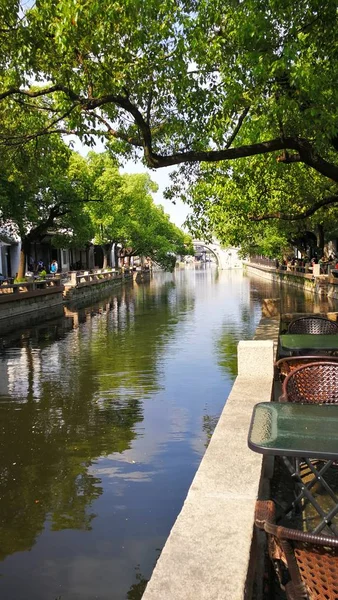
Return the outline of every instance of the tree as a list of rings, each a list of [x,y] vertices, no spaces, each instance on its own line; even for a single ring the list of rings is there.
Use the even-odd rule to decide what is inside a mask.
[[[91,195],[94,202],[89,202],[85,209],[91,223],[93,230],[93,241],[96,245],[100,245],[103,251],[103,268],[108,267],[109,257],[113,245],[119,242],[121,237],[121,228],[124,228],[125,215],[128,210],[128,199],[123,193],[123,181],[118,169],[118,165],[109,153],[105,153],[97,154],[91,151],[87,157],[86,164],[87,171],[90,179]]]
[[[218,0],[132,0],[112,3],[108,0],[92,0],[89,4],[78,0],[41,0],[19,20],[17,6],[13,1],[6,10],[15,26],[3,31],[6,71],[2,74],[1,113],[18,105],[28,111],[43,105],[49,116],[48,126],[19,131],[9,125],[2,135],[2,143],[12,145],[52,131],[73,132],[89,144],[96,135],[118,139],[122,151],[141,150],[149,166],[154,168],[185,163],[214,162],[272,153],[283,164],[303,163],[338,183],[337,138],[338,63],[336,59],[337,13],[335,0],[319,4],[317,0],[301,0],[297,3],[254,0],[222,3]]]
[[[22,278],[25,274],[27,258],[30,251],[31,244],[42,239],[49,230],[58,233],[57,240],[62,246],[68,243],[81,244],[91,238],[90,222],[82,210],[82,205],[90,199],[88,186],[84,178],[80,180],[78,174],[84,159],[72,152],[56,134],[31,142],[10,155],[5,162],[5,171],[0,180],[0,221],[4,228],[11,228],[21,237],[21,253],[18,277]]]
[[[157,186],[151,179],[148,174],[120,174],[116,162],[110,153],[95,154],[90,152],[87,159],[87,170],[90,180],[92,202],[88,202],[84,210],[89,216],[94,232],[94,242],[102,247],[104,254],[104,268],[108,263],[108,257],[113,246],[119,244],[123,249],[124,256],[149,256],[165,268],[172,267],[172,261],[176,259],[176,254],[187,254],[190,237],[185,234],[170,221],[169,216],[164,213],[163,208],[155,205],[151,194],[157,190]]]
[[[138,231],[143,226],[145,205],[149,208],[154,206],[151,193],[157,191],[157,186],[147,174],[120,175],[116,161],[109,153],[96,154],[92,151],[88,156],[87,164],[92,186],[92,198],[97,202],[89,202],[86,208],[91,220],[95,232],[94,242],[102,247],[104,255],[104,268],[108,263],[108,257],[113,246],[119,244],[124,247],[129,244],[137,227]]]
[[[133,199],[125,221],[125,237],[121,240],[125,249],[125,256],[148,256],[163,268],[171,271],[176,261],[176,255],[192,253],[191,238],[171,222],[169,216],[164,211],[163,207],[154,204],[150,192],[156,189],[147,174],[137,174],[133,175],[124,175],[125,190],[127,195]]]
[[[304,165],[298,165],[297,172],[275,161],[272,156],[268,157],[257,156],[231,164],[203,165],[198,181],[186,192],[185,199],[193,209],[193,213],[188,219],[189,225],[195,236],[209,237],[214,234],[219,240],[228,245],[241,246],[243,253],[255,253],[276,257],[289,252],[291,247],[296,245],[305,250],[311,236],[309,232],[315,232],[318,238],[316,245],[323,250],[324,239],[322,233],[326,231],[331,236],[337,236],[337,227],[334,232],[337,213],[333,191],[337,185]],[[322,199],[326,197],[327,201],[325,206]]]

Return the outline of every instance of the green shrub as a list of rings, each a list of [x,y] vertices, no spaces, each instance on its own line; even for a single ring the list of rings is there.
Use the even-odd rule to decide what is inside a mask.
[[[39,273],[39,275],[40,279],[44,280],[45,279],[47,274],[46,270],[41,270]]]
[[[14,283],[16,284],[20,283],[24,283],[28,281],[28,278],[26,277],[18,277],[14,279]]]

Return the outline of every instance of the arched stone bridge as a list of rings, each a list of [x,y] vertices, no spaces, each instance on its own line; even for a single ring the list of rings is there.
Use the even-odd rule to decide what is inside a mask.
[[[242,268],[242,260],[238,257],[238,253],[239,249],[234,247],[222,248],[220,244],[217,240],[213,240],[211,243],[200,240],[193,239],[193,245],[196,251],[203,252],[204,249],[210,252],[215,256],[217,263],[219,269],[223,269]]]

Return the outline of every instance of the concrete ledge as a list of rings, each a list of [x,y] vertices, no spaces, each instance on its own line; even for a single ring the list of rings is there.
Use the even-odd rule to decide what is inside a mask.
[[[258,340],[256,341],[241,341],[238,345],[238,375],[243,377],[257,379],[255,378],[264,377],[273,378],[273,344],[271,340]],[[261,358],[258,362],[257,355]]]
[[[257,499],[261,475],[262,457],[247,448],[247,435],[253,407],[257,402],[270,401],[272,389],[274,346],[273,340],[240,342],[238,347],[239,373],[203,459],[192,483],[182,510],[174,525],[143,596],[143,600],[242,600],[246,598],[247,580],[253,532],[255,503]]]

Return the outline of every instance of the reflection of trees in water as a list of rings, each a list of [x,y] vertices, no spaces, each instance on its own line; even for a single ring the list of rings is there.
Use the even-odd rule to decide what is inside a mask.
[[[237,375],[237,348],[239,340],[252,339],[254,332],[257,319],[254,313],[250,312],[246,306],[241,306],[241,320],[239,325],[237,321],[232,323],[228,322],[222,328],[221,334],[216,342],[216,351],[218,363],[230,377],[233,381]]]
[[[242,339],[252,339],[254,334],[255,329],[261,317],[261,309],[262,301],[267,298],[281,298],[282,312],[302,312],[325,311],[328,307],[328,301],[322,302],[319,297],[290,286],[281,286],[276,283],[251,276],[249,277],[250,291],[250,303],[240,303],[240,321],[228,322],[224,325],[216,343],[216,351],[219,365],[234,379],[237,374],[237,349],[238,341]]]
[[[218,363],[227,374],[234,380],[237,374],[237,354],[238,336],[228,330],[229,325],[224,332],[224,329],[216,343],[216,350],[218,361]]]
[[[136,583],[132,584],[130,588],[127,593],[126,599],[129,600],[141,600],[142,597],[146,588],[146,586],[148,582],[148,580],[143,577],[139,570],[139,566],[138,564],[135,570],[136,570]]]
[[[146,588],[147,584],[149,580],[142,575],[140,571],[140,565],[138,564],[135,568],[136,573],[135,578],[137,583],[132,584],[128,591],[126,596],[126,600],[141,600]],[[156,563],[161,552],[161,547],[156,549],[157,556],[151,571],[155,568]]]
[[[271,282],[251,275],[249,276],[250,286],[250,298],[254,301],[260,302],[266,298],[280,298],[281,302],[281,313],[288,313],[309,312],[307,313],[336,311],[338,306],[337,300],[330,298],[323,299],[317,295],[305,290],[285,284],[281,285],[276,282]]]
[[[112,405],[101,412],[84,394],[79,406],[70,395],[66,399],[55,393],[50,399],[47,395],[38,402],[28,402],[18,409],[14,403],[2,414],[1,456],[7,458],[1,469],[0,485],[1,509],[0,533],[1,539],[1,558],[16,551],[28,549],[34,544],[37,535],[42,531],[45,519],[49,515],[50,527],[55,530],[68,528],[89,529],[94,514],[89,507],[102,492],[99,479],[88,473],[88,468],[94,458],[108,452],[120,452],[128,448],[135,435],[131,429],[142,417],[142,412],[138,402],[127,401],[122,416],[120,409]]]
[[[136,436],[135,425],[143,420],[143,399],[158,388],[158,361],[165,346],[175,333],[180,314],[192,307],[191,297],[180,297],[175,302],[167,296],[172,289],[169,285],[163,292],[147,290],[134,296],[131,290],[125,290],[97,308],[84,311],[80,319],[85,322],[55,343],[48,334],[47,325],[40,329],[40,336],[35,335],[29,340],[25,335],[23,349],[2,353],[2,366],[7,369],[8,391],[0,405],[1,424],[0,447],[0,558],[4,559],[9,554],[30,549],[43,529],[47,516],[52,530],[71,529],[89,530],[95,514],[91,507],[103,491],[100,480],[89,472],[90,465],[97,457],[127,450]],[[145,580],[140,576],[130,591],[130,598],[138,598],[137,594],[145,585]],[[60,329],[52,325],[52,337],[60,337]]]
[[[206,435],[206,440],[205,447],[208,447],[210,441],[219,419],[219,415],[204,415],[203,418],[202,430]]]

